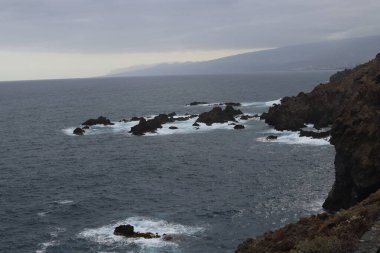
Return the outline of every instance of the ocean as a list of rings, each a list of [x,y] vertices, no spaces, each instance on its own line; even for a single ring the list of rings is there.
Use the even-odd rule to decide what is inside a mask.
[[[0,252],[34,252],[38,253],[79,252],[149,252],[214,253],[233,252],[242,241],[296,220],[303,216],[321,212],[321,206],[334,181],[334,148],[325,140],[315,140],[289,132],[277,132],[258,119],[244,120],[245,130],[235,130],[229,124],[217,124],[210,127],[203,126],[198,130],[191,126],[193,121],[175,123],[177,130],[170,130],[166,125],[155,134],[144,136],[132,136],[128,132],[132,124],[118,121],[140,115],[146,117],[163,113],[175,112],[179,115],[209,111],[213,103],[228,102],[242,102],[242,112],[253,115],[264,112],[283,97],[309,91],[318,84],[327,81],[331,72],[283,72],[245,75],[105,78],[32,81],[0,82]],[[175,240],[167,241],[160,239],[129,239],[113,235],[113,229],[119,224],[132,224],[136,231],[178,235]],[[116,123],[112,126],[95,126],[83,136],[74,136],[71,131],[85,121],[102,115]],[[185,106],[192,101],[206,101],[211,105]],[[265,137],[272,134],[280,136],[277,140],[267,141]]]

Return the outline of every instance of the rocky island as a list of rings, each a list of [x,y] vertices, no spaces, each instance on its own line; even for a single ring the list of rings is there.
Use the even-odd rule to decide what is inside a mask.
[[[278,130],[300,131],[308,124],[313,124],[316,129],[331,127],[327,134],[331,134],[330,142],[334,145],[336,151],[335,160],[335,182],[323,206],[329,213],[324,213],[314,216],[304,218],[294,224],[288,225],[273,232],[269,232],[254,239],[248,239],[237,248],[236,253],[271,253],[276,252],[307,253],[315,253],[380,252],[380,234],[379,230],[380,218],[380,158],[380,53],[375,59],[350,70],[345,70],[332,76],[329,83],[321,84],[309,93],[300,92],[297,96],[283,98],[280,105],[273,105],[268,112],[261,115],[261,119]]]

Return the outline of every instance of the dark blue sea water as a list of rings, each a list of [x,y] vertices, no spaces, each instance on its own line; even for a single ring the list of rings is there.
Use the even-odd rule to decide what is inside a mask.
[[[243,122],[247,129],[237,131],[226,125],[195,130],[184,122],[177,131],[162,129],[157,135],[139,137],[128,135],[129,125],[118,123],[112,127],[97,127],[84,136],[73,136],[69,133],[85,120],[103,115],[115,121],[133,116],[146,116],[175,111],[179,114],[204,112],[212,108],[207,106],[185,107],[191,101],[224,102],[244,102],[241,110],[246,113],[259,113],[268,109],[268,101],[310,90],[318,83],[326,81],[330,73],[274,73],[246,75],[88,79],[11,82],[0,82],[0,252],[184,252],[232,252],[242,240],[258,235],[309,214],[319,212],[334,178],[333,163],[334,149],[327,142],[299,138],[292,133],[281,133],[278,142],[266,142],[262,139],[273,131],[260,120]],[[139,231],[177,234],[180,238],[170,243],[159,239],[125,239],[112,234],[115,225],[131,223]]]

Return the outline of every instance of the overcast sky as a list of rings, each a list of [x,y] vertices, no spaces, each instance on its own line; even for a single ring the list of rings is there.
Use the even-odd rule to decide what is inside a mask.
[[[199,60],[210,59],[232,54],[265,48],[269,48],[327,40],[380,34],[380,0],[207,0],[18,0],[0,0],[0,80],[54,78],[75,77],[101,75],[116,68],[121,68],[139,64],[145,64],[170,61]]]

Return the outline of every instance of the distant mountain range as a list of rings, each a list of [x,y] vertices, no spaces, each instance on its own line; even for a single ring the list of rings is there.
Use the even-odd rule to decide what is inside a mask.
[[[317,43],[291,46],[249,53],[245,53],[213,60],[200,62],[172,63],[165,63],[154,65],[138,66],[122,70],[118,70],[111,72],[108,76],[151,76],[174,75],[213,74],[226,74],[249,73],[268,71],[298,71],[321,70],[337,70],[354,67],[359,64],[370,60],[373,56],[380,52],[380,36],[367,37],[328,41]]]

